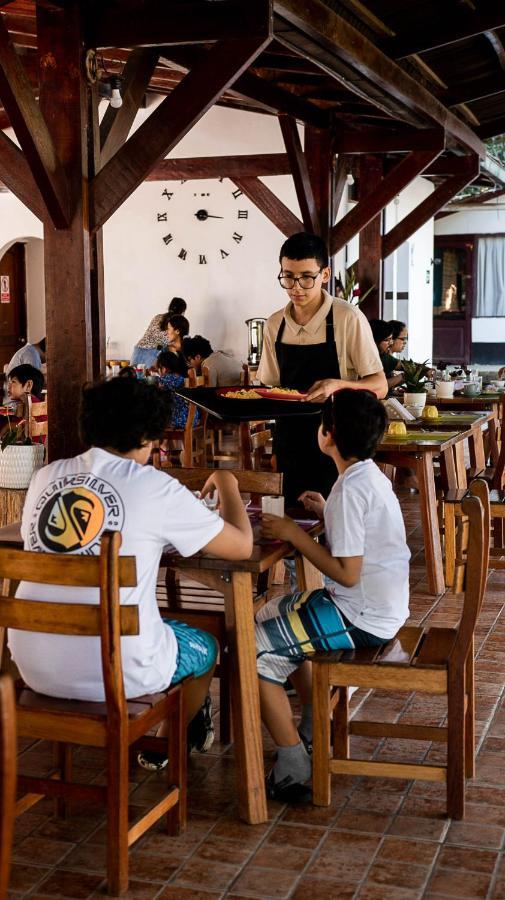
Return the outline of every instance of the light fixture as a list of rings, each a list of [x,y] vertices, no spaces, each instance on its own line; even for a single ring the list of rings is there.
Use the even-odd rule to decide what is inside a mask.
[[[349,172],[346,177],[347,183],[350,187],[351,186],[353,185],[355,180],[353,175],[352,172]]]
[[[121,84],[122,80],[120,76],[114,75],[109,77],[109,81],[111,88],[110,106],[116,109],[120,108],[122,105],[122,99],[120,91]]]

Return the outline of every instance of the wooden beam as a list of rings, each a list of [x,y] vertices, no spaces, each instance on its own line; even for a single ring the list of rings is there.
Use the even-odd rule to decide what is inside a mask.
[[[382,318],[382,262],[381,258],[382,242],[382,208],[359,232],[359,249],[356,273],[361,293],[363,294],[370,290],[362,305],[362,311],[370,318]],[[380,188],[383,171],[383,162],[380,156],[362,156],[359,160],[359,205],[369,203],[371,199]]]
[[[100,166],[104,166],[124,143],[127,138],[158,61],[159,55],[157,51],[148,49],[132,51],[123,70],[124,88],[122,95],[122,104],[119,109],[115,109],[109,104],[100,124],[100,133],[101,149]]]
[[[94,209],[94,227],[98,228],[107,220],[146,177],[151,169],[167,155],[193,126],[256,57],[269,39],[256,39],[236,41],[225,41],[215,44],[195,66],[174,90],[133,134],[123,146],[97,175],[93,183]]]
[[[0,16],[0,98],[26,158],[55,227],[66,227],[69,221],[71,203],[66,176],[56,152],[45,120],[33,94],[28,77],[17,54],[11,44],[8,33],[2,18]]]
[[[476,133],[484,140],[505,134],[505,116],[501,116],[484,123],[476,127]]]
[[[249,177],[231,179],[236,185],[279,230],[287,237],[304,230],[303,224],[281,200],[262,182],[258,178]]]
[[[505,195],[505,188],[500,188],[502,189],[484,191],[477,195],[471,196],[451,205],[452,209],[456,212],[459,208],[470,206],[478,206],[493,200],[496,200]]]
[[[279,122],[291,168],[295,188],[305,230],[316,234],[320,234],[320,223],[313,192],[307,164],[302,148],[296,121],[290,117],[280,115]]]
[[[505,92],[505,75],[499,76],[494,74],[478,79],[473,79],[458,84],[443,98],[447,106],[456,106],[462,104],[470,103],[494,95]]]
[[[180,158],[164,159],[154,167],[145,179],[147,181],[164,181],[190,179],[207,179],[225,177],[233,178],[270,176],[290,174],[291,170],[287,154],[277,153],[267,154],[210,157]]]
[[[389,56],[396,59],[401,59],[411,55],[450,45],[483,33],[489,30],[505,25],[505,12],[502,0],[485,0],[479,4],[479,11],[465,9],[460,6],[456,15],[438,19],[436,23],[428,20],[425,28],[410,28],[407,34],[381,41],[381,49]]]
[[[334,203],[335,199],[334,190],[334,155],[332,147],[332,137],[329,129],[323,130],[311,128],[306,128],[304,134],[304,153],[313,194],[319,225],[319,233],[327,245],[329,233],[335,219]]]
[[[274,34],[281,43],[301,53],[344,84],[347,89],[365,98],[374,105],[386,110],[395,117],[402,116],[417,119],[413,124],[423,121],[441,128],[456,142],[481,156],[485,156],[485,147],[472,130],[412,77],[348,22],[319,0],[274,0]]]
[[[89,41],[91,46],[110,47],[168,46],[174,44],[191,44],[248,38],[267,38],[270,32],[271,22],[270,3],[266,0],[222,0],[218,3],[210,3],[205,0],[187,0],[176,5],[159,0],[122,0],[120,8],[115,4],[98,3],[94,5],[93,20],[89,27]]]
[[[433,177],[457,175],[464,175],[468,173],[469,160],[471,157],[465,156],[441,155],[428,166],[422,174],[427,177]]]
[[[420,175],[438,154],[439,150],[430,151],[419,151],[410,153],[390,171],[371,194],[361,201],[340,220],[332,229],[330,240],[330,251],[332,256],[345,246],[353,236],[363,228],[399,193],[415,178]]]
[[[433,145],[434,140],[438,142],[443,134],[440,129],[402,129],[398,131],[387,131],[383,129],[371,129],[356,131],[345,129],[335,135],[334,140],[334,149],[337,154],[379,154],[395,152],[406,152],[414,150],[423,150],[430,149]]]
[[[46,207],[24,155],[15,143],[4,133],[0,131],[0,178],[7,188],[42,221],[46,214]]]
[[[382,243],[382,258],[384,259],[392,253],[438,212],[455,196],[477,177],[479,173],[479,157],[467,158],[468,166],[468,171],[466,175],[455,175],[451,176],[438,186],[431,195],[427,197],[410,213],[403,218],[396,226],[383,236]]]
[[[502,70],[505,70],[505,48],[499,36],[492,30],[486,30],[485,36],[491,44],[494,50]],[[504,17],[504,25],[505,23],[505,15]]]

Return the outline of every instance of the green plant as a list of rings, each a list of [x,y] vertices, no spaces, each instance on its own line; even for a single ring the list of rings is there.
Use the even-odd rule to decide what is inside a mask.
[[[7,426],[0,439],[0,448],[3,452],[7,446],[14,445],[29,445],[32,443],[31,439],[26,432],[26,421],[23,419],[15,424],[11,424],[11,419],[7,413]]]
[[[352,305],[360,305],[374,288],[376,285],[372,285],[368,290],[361,294],[359,286],[357,282],[354,267],[352,267],[346,272],[345,281],[343,280],[340,271],[339,274],[339,279],[343,287],[342,294],[342,298]]]
[[[410,359],[407,360],[402,360],[402,369],[404,376],[404,383],[406,387],[406,392],[411,393],[426,393],[426,380],[429,370],[426,360],[424,363],[418,363]]]

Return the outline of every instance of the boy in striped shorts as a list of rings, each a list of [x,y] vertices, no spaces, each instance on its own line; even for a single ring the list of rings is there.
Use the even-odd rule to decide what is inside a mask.
[[[305,507],[325,520],[326,545],[317,544],[289,517],[263,516],[263,536],[287,540],[324,574],[325,588],[314,591],[300,592],[270,600],[256,616],[257,659],[262,717],[276,744],[277,754],[275,765],[267,778],[269,795],[282,802],[310,802],[312,794],[307,784],[311,775],[310,753],[312,738],[311,667],[306,655],[316,651],[379,645],[391,640],[409,616],[409,555],[402,514],[390,483],[371,459],[383,434],[386,422],[384,407],[370,391],[347,389],[336,392],[325,404],[319,435],[320,450],[334,460],[339,476],[327,500],[310,490],[299,497]],[[302,718],[297,730],[283,685],[288,677],[298,693],[302,704]]]

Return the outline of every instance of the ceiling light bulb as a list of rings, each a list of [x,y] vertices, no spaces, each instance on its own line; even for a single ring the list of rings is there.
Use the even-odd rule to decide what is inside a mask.
[[[354,184],[354,178],[352,173],[351,172],[347,174],[347,183],[350,187],[351,186]]]
[[[120,108],[122,105],[122,99],[119,88],[113,86],[111,93],[110,105],[114,108]]]

